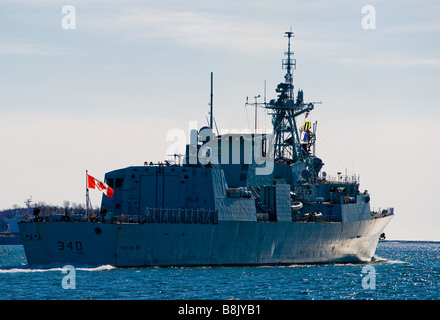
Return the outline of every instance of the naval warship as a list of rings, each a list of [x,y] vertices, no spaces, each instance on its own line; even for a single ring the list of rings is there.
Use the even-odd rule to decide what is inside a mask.
[[[32,218],[19,224],[21,238],[29,265],[71,264],[76,265],[111,265],[119,267],[166,266],[254,265],[306,264],[311,263],[364,263],[373,260],[379,239],[394,213],[393,207],[375,212],[370,209],[370,195],[367,191],[359,192],[359,177],[339,175],[333,178],[321,170],[325,163],[315,155],[316,122],[311,123],[306,116],[314,109],[316,103],[305,103],[302,89],[294,95],[293,74],[296,64],[291,47],[293,32],[286,32],[288,47],[281,65],[286,71],[283,81],[276,88],[276,98],[259,105],[271,113],[273,128],[270,133],[214,133],[212,105],[212,72],[211,77],[211,111],[208,126],[192,131],[183,160],[178,162],[151,163],[123,168],[106,173],[101,187],[112,192],[103,194],[100,213],[58,217],[41,215],[37,208]],[[305,117],[303,123],[297,123],[301,115]]]

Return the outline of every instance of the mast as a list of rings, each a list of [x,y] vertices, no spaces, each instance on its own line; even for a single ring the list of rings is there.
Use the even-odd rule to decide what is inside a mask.
[[[274,135],[274,157],[275,161],[288,164],[292,164],[299,161],[304,162],[307,156],[300,147],[300,138],[295,118],[304,113],[313,110],[314,106],[313,103],[304,104],[303,99],[303,93],[300,89],[295,102],[294,99],[293,71],[296,67],[296,59],[293,58],[293,51],[291,51],[291,40],[294,36],[293,31],[285,32],[285,35],[288,39],[288,49],[284,54],[288,57],[282,60],[282,68],[287,70],[284,77],[284,81],[277,86],[276,91],[279,94],[277,100],[273,99],[264,107],[272,110],[272,119]]]
[[[282,65],[284,70],[285,69],[286,69],[285,82],[288,86],[289,99],[293,102],[293,89],[294,87],[293,82],[292,67],[296,68],[296,59],[292,59],[291,56],[293,56],[293,52],[291,50],[291,38],[295,36],[294,35],[292,31],[288,32],[285,32],[285,37],[289,38],[288,39],[288,49],[286,53],[285,51],[285,55],[287,55],[287,59],[283,59]]]
[[[88,216],[89,206],[90,199],[89,198],[88,178],[88,170],[86,170],[86,217]]]
[[[213,127],[213,72],[211,72],[211,85],[210,102],[210,128],[212,131]]]
[[[255,99],[255,117],[254,117],[255,119],[254,134],[258,133],[257,132],[257,124],[258,126],[257,117],[257,112],[258,104],[257,99],[261,96],[259,95],[254,97]]]

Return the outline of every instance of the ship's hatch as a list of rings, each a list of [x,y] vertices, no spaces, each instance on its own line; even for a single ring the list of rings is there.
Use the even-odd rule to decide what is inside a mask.
[[[140,179],[140,214],[144,213],[146,208],[180,208],[180,178],[176,175],[167,175],[157,171],[156,174],[150,175],[143,175]]]

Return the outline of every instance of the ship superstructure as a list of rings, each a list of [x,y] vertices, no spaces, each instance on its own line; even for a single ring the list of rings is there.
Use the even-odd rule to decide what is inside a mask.
[[[370,209],[370,194],[359,191],[359,181],[354,177],[344,177],[339,174],[337,179],[332,179],[321,170],[324,164],[315,154],[316,123],[306,121],[299,127],[296,118],[312,111],[315,103],[305,103],[302,89],[294,96],[293,71],[295,63],[291,49],[292,32],[286,32],[288,48],[283,64],[286,70],[284,81],[277,86],[277,98],[263,105],[272,112],[273,133],[231,134],[214,135],[212,121],[212,93],[210,125],[192,132],[183,163],[146,163],[142,166],[133,166],[108,172],[105,177],[105,183],[114,190],[113,198],[103,195],[100,214],[92,218],[87,216],[55,222],[49,217],[39,218],[34,221],[19,224],[28,264],[66,263],[96,265],[108,264],[122,267],[141,266],[198,265],[252,265],[370,261],[374,254],[380,236],[393,215],[392,208],[373,214]]]

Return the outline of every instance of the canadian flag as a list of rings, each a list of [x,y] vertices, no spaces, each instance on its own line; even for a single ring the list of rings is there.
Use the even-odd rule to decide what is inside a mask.
[[[87,173],[88,183],[88,188],[94,189],[96,188],[101,191],[107,196],[111,198],[112,198],[114,192],[115,191],[106,184],[102,182],[88,174]]]

